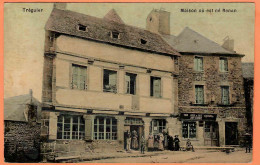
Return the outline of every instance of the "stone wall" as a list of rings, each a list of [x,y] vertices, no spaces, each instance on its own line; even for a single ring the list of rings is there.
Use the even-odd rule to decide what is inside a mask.
[[[241,62],[241,57],[227,57],[228,61],[228,72],[219,72],[219,56],[203,56],[203,72],[198,72],[194,70],[194,55],[183,55],[179,60],[179,70],[178,89],[179,107],[178,109],[179,113],[192,113],[217,114],[217,122],[219,123],[220,145],[224,145],[225,139],[225,122],[238,122],[238,128],[239,144],[243,144],[243,135],[247,126],[246,125],[246,114],[244,94],[244,90],[242,73]],[[204,85],[204,105],[195,105],[195,85]],[[230,105],[221,105],[221,86],[229,86],[230,101]],[[197,141],[198,145],[204,144],[200,141]],[[199,134],[203,137],[203,133],[200,133]],[[202,130],[198,130],[198,132],[204,131]],[[180,130],[181,133],[181,127]]]
[[[10,162],[35,162],[39,161],[39,155],[40,153],[39,148],[40,142],[39,144],[40,138],[40,124],[35,122],[31,123],[22,122],[16,121],[5,121],[5,125],[4,146],[4,153],[5,161]]]

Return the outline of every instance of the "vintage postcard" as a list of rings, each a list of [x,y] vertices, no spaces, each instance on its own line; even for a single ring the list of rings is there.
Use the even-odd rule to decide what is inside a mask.
[[[4,3],[4,162],[9,163],[146,163],[248,163],[252,161],[253,145],[253,122],[255,15],[255,3]]]

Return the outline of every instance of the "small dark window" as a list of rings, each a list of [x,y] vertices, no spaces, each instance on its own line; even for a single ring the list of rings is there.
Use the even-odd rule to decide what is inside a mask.
[[[83,25],[79,24],[78,26],[78,30],[81,31],[86,31],[87,29],[87,27]]]
[[[141,40],[141,44],[146,44],[148,42],[146,40],[142,39]]]
[[[152,21],[152,17],[150,17],[150,23]]]
[[[110,37],[114,38],[119,39],[119,32],[112,32],[112,36]]]

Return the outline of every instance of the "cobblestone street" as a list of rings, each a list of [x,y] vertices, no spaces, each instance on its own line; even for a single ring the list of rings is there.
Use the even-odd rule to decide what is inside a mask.
[[[112,158],[96,160],[89,161],[85,161],[85,163],[117,163],[131,162],[132,163],[246,163],[251,162],[252,158],[252,153],[247,153],[243,150],[232,152],[228,154],[224,152],[217,151],[203,150],[199,150],[195,152],[186,152],[178,151],[180,152],[169,151],[165,151],[152,156],[148,155],[151,153],[147,153],[144,155],[133,153],[129,153],[129,155],[125,157],[121,158]]]

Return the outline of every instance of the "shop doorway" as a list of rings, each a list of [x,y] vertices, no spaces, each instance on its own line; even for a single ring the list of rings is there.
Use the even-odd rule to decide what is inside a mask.
[[[206,120],[204,127],[204,144],[207,146],[219,146],[219,129],[218,124],[217,122],[207,121]]]
[[[225,125],[225,144],[228,145],[238,145],[238,133],[237,122],[226,122]]]
[[[125,132],[124,139],[124,147],[126,150],[127,136],[127,131],[130,132],[131,140],[130,148],[134,150],[139,150],[140,148],[141,137],[144,135],[144,130],[143,123],[142,119],[138,118],[129,118],[127,117],[125,121],[124,132]]]

